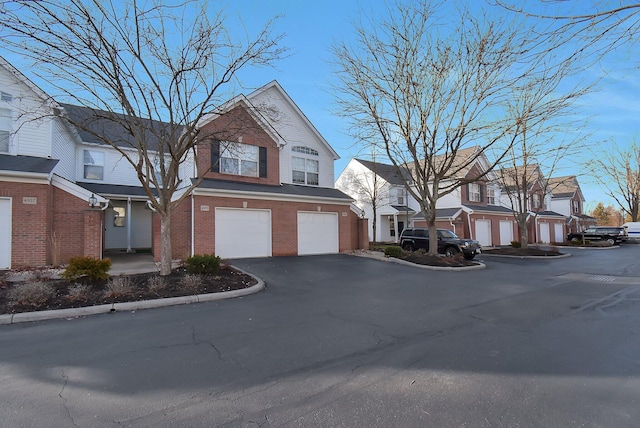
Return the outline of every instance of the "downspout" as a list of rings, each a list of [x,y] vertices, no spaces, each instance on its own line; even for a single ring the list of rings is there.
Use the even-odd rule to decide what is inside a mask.
[[[449,217],[449,221],[451,226],[452,226],[454,234],[456,234],[456,228],[454,223],[453,222],[454,218],[453,217]]]
[[[194,250],[195,252],[194,240],[195,234],[194,230],[195,220],[195,204],[194,195],[192,191],[191,194],[191,245],[191,256],[195,255]]]
[[[471,239],[477,239],[475,238],[474,237],[474,231],[472,230],[471,223],[471,215],[472,215],[474,211],[473,210],[469,210],[467,220],[468,218],[468,226],[470,231],[470,235]]]
[[[128,197],[127,200],[127,248],[126,252],[129,253],[133,252],[132,251],[131,246],[131,232],[132,214],[131,201],[131,197]]]

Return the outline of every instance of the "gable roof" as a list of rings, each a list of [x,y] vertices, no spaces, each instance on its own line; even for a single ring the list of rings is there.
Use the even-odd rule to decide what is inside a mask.
[[[282,96],[285,101],[299,117],[302,121],[317,138],[329,150],[335,161],[341,157],[338,154],[317,129],[278,82],[274,80],[270,82],[247,95],[247,99],[253,99],[265,92],[272,89],[277,91]]]
[[[577,192],[580,192],[580,187],[576,176],[565,176],[561,177],[553,177],[548,180],[549,188],[552,193],[552,197],[560,199],[565,198],[570,198],[574,196]]]
[[[64,110],[63,115],[67,115],[67,123],[75,128],[79,137],[83,142],[97,144],[107,146],[108,144],[93,135],[94,133],[105,136],[109,140],[119,147],[127,148],[125,147],[136,148],[136,142],[131,132],[126,128],[125,124],[128,116],[118,113],[100,110],[87,107],[61,103],[60,105]],[[158,135],[171,133],[171,126],[169,123],[148,119],[139,119],[152,131],[147,134],[145,139],[148,149],[154,151],[158,150],[161,142]],[[177,130],[181,133],[182,127],[177,125]]]
[[[524,167],[522,165],[510,168],[501,168],[496,172],[504,187],[507,189],[512,191],[517,189],[517,187],[521,186],[522,177],[525,175],[528,183],[528,191],[534,186],[536,182],[545,180],[544,178],[538,164],[531,164]]]
[[[405,169],[401,169],[400,175],[398,169],[394,165],[390,165],[377,162],[370,161],[358,159],[354,159],[386,181],[390,184],[395,185],[404,185],[406,178],[410,179],[409,172]]]
[[[0,66],[4,68],[8,71],[19,81],[23,83],[29,87],[37,96],[49,103],[51,107],[55,107],[57,104],[53,99],[35,84],[22,73],[7,61],[0,55]]]

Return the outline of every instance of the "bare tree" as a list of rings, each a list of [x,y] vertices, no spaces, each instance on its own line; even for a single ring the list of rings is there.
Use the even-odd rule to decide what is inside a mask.
[[[136,171],[139,180],[161,221],[161,275],[170,274],[172,250],[170,232],[172,211],[201,180],[205,171],[201,171],[194,181],[179,174],[180,165],[190,159],[195,162],[195,147],[199,139],[197,124],[204,115],[216,110],[231,94],[227,92],[236,81],[238,72],[248,67],[271,65],[285,53],[278,45],[282,36],[272,34],[272,20],[252,37],[247,34],[246,40],[231,40],[224,15],[209,10],[206,3],[187,0],[176,5],[168,5],[158,0],[146,2],[126,2],[91,0],[47,0],[33,1],[4,1],[0,15],[0,34],[6,47],[33,60],[33,71],[76,104],[93,109],[98,116],[94,119],[126,130],[127,138],[116,141],[108,134],[96,132],[85,120],[77,121],[70,115],[63,116],[70,124],[93,134],[97,140],[114,148]]]
[[[613,145],[610,150],[600,150],[601,156],[591,162],[591,170],[592,174],[606,190],[606,193],[616,201],[624,212],[631,217],[631,221],[637,222],[638,220],[640,205],[640,146],[635,141],[626,149],[621,149],[618,145]]]
[[[443,15],[442,11],[425,0],[408,2],[398,2],[389,8],[384,18],[356,25],[357,39],[354,45],[338,44],[334,49],[340,83],[335,86],[341,113],[352,122],[351,132],[358,140],[366,142],[376,141],[392,163],[399,169],[408,168],[413,176],[404,183],[409,193],[417,200],[430,229],[430,254],[438,253],[435,225],[437,200],[469,182],[477,181],[503,159],[507,152],[509,143],[478,176],[467,177],[466,172],[488,149],[520,134],[521,118],[509,111],[511,89],[541,63],[532,50],[535,41],[526,38],[536,33],[524,30],[518,23],[505,24],[461,9],[455,17]],[[464,158],[458,153],[466,149]],[[542,103],[536,109],[546,108]]]
[[[373,168],[359,171],[350,170],[342,176],[335,186],[356,199],[356,203],[359,203],[364,206],[370,206],[372,211],[372,219],[373,245],[376,245],[377,229],[377,214],[379,209],[389,204],[389,189],[387,183],[378,176],[375,165],[379,165],[374,161],[370,163]]]
[[[494,169],[502,190],[506,195],[519,230],[519,240],[523,248],[528,248],[528,221],[535,218],[545,207],[545,196],[552,191],[547,178],[555,175],[562,159],[573,158],[585,149],[584,137],[579,134],[581,124],[573,122],[569,117],[575,100],[589,91],[591,86],[575,86],[571,89],[559,90],[561,84],[570,73],[572,62],[566,59],[557,66],[547,63],[541,63],[538,70],[534,70],[520,82],[513,87],[513,94],[508,103],[510,114],[519,122],[519,126],[511,128],[506,139],[505,147],[498,146],[498,156],[503,155],[502,161]],[[541,169],[542,165],[546,173],[546,178]]]

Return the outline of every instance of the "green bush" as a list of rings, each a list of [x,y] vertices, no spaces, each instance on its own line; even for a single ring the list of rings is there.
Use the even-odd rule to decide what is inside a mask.
[[[516,248],[521,248],[521,242],[519,241],[513,240],[515,241],[511,241],[511,247]]]
[[[186,259],[186,269],[188,273],[193,274],[212,274],[218,272],[220,269],[220,265],[221,261],[220,257],[212,254],[208,255],[194,255]]]
[[[390,247],[386,247],[384,252],[386,257],[393,257],[397,258],[401,257],[403,253],[402,249],[398,246],[388,246]]]
[[[80,256],[82,257],[75,257],[70,259],[68,267],[62,272],[61,276],[70,280],[75,280],[81,277],[85,277],[91,280],[105,280],[109,278],[108,272],[113,264],[109,258],[101,259],[97,259],[90,257]]]

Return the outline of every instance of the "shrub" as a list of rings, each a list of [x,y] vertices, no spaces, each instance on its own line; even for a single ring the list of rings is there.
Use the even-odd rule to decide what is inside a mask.
[[[393,257],[397,258],[402,256],[403,252],[401,248],[398,246],[390,246],[385,248],[385,256],[389,257]]]
[[[151,277],[147,280],[147,287],[150,292],[157,294],[159,294],[166,290],[168,287],[167,281],[161,276],[156,275]]]
[[[203,287],[203,281],[202,277],[198,275],[186,274],[180,280],[180,285],[184,290],[194,294],[197,294],[202,291]]]
[[[126,276],[119,276],[113,278],[107,283],[105,293],[106,298],[114,298],[130,296],[134,294],[134,288],[131,281],[130,277]]]
[[[193,274],[212,274],[218,272],[220,268],[221,258],[212,254],[211,254],[209,255],[194,255],[186,259],[186,269],[188,273]]]
[[[66,299],[73,302],[86,302],[90,300],[91,294],[91,288],[89,285],[79,284],[77,283],[69,287],[67,294]]]
[[[54,298],[56,294],[55,288],[51,285],[43,282],[32,282],[16,285],[8,291],[8,298],[15,305],[38,307],[46,303]]]
[[[511,241],[510,245],[512,246],[510,247],[517,248],[521,248],[521,242],[516,240],[512,241]]]
[[[108,272],[110,269],[112,264],[111,260],[107,258],[103,259],[95,259],[91,257],[86,257],[83,256],[79,257],[70,258],[69,265],[61,275],[61,276],[67,279],[74,280],[84,276],[91,280],[105,280],[109,278]]]

